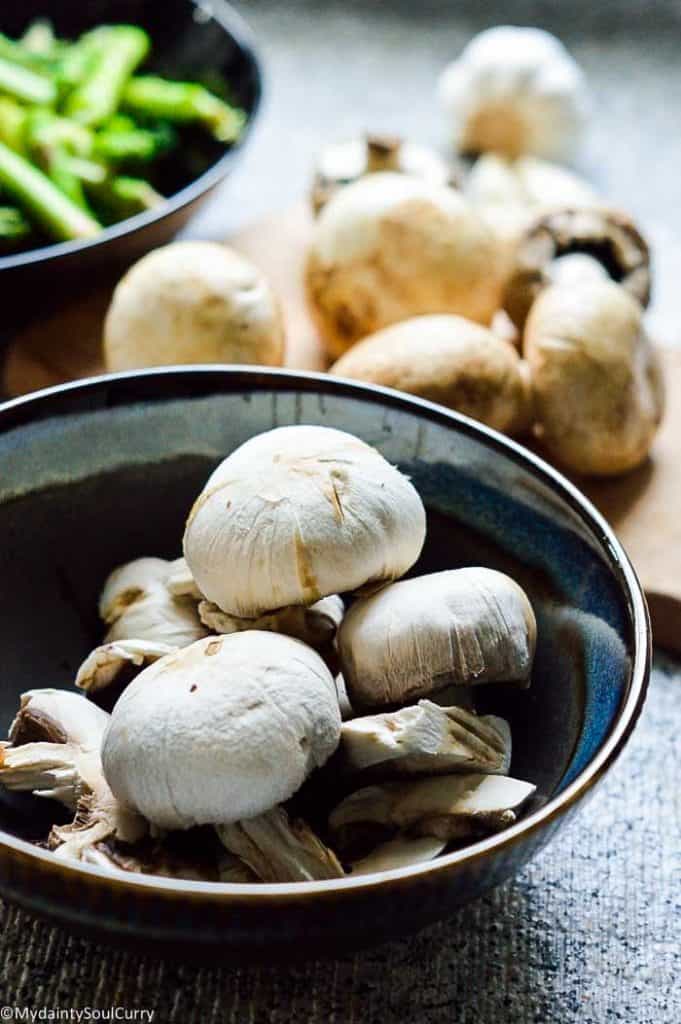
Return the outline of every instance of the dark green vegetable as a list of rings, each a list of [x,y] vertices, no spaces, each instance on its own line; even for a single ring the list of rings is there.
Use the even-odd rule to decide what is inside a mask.
[[[0,97],[0,141],[20,154],[25,154],[25,132],[28,114],[26,108],[6,97]]]
[[[116,164],[129,161],[142,162],[149,162],[173,147],[176,142],[176,135],[171,126],[162,123],[156,128],[151,129],[134,127],[134,122],[133,127],[126,130],[121,128],[112,129],[110,125],[106,129],[99,132],[94,139],[93,152],[99,158]]]
[[[66,114],[89,127],[100,125],[108,119],[117,109],[123,89],[132,73],[148,54],[151,45],[147,33],[135,26],[122,25],[96,30],[96,51],[91,66],[82,82],[68,97],[66,103]]]
[[[57,91],[54,83],[50,78],[2,58],[0,58],[0,91],[24,102],[42,105],[51,105],[56,101]]]
[[[141,117],[153,117],[178,123],[198,122],[207,127],[218,141],[231,142],[238,138],[246,121],[244,111],[232,107],[197,83],[179,82],[170,81],[156,76],[140,76],[131,78],[122,94],[122,103],[125,109]]]
[[[0,142],[0,186],[54,238],[61,240],[91,237],[101,230],[101,225],[90,215],[81,209],[57,188],[48,177],[22,157]]]
[[[126,176],[118,176],[108,179],[100,186],[91,190],[91,194],[108,221],[115,222],[156,207],[164,201],[164,197],[143,179]]]
[[[9,206],[0,206],[0,249],[12,249],[29,237],[32,229],[30,223],[19,209]]]

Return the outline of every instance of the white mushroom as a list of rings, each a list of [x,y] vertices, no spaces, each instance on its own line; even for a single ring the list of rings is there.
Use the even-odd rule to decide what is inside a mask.
[[[184,536],[185,557],[202,593],[224,611],[239,617],[256,617],[274,608],[313,604],[323,597],[357,589],[369,582],[389,581],[402,575],[418,559],[425,537],[425,513],[421,499],[409,480],[371,447],[350,434],[328,428],[312,426],[282,427],[249,440],[224,460],[213,473],[189,515]]]
[[[530,156],[510,160],[492,153],[486,153],[476,161],[465,182],[465,194],[474,207],[510,245],[516,244],[537,217],[568,206],[576,209],[594,208],[600,205],[599,196],[588,183],[568,169]]]
[[[185,558],[181,557],[170,563],[165,584],[170,593],[175,597],[191,597],[197,602],[201,601],[203,597],[190,570]]]
[[[454,141],[458,148],[467,152],[495,151],[510,156],[532,153],[551,159],[569,159],[576,151],[585,127],[590,106],[583,72],[558,39],[542,29],[499,26],[482,32],[471,40],[457,59],[444,70],[439,83],[440,97],[448,118]]]
[[[394,712],[356,718],[342,725],[339,753],[343,770],[357,773],[374,766],[386,775],[468,772],[507,774],[510,768],[511,736],[509,727],[505,720],[491,716],[481,717],[457,707],[443,708],[428,700],[422,700],[417,704]]]
[[[370,133],[365,136],[327,145],[320,155],[315,173],[311,197],[314,212],[318,213],[336,191],[367,174],[385,171],[392,171],[416,176],[439,185],[452,185],[456,183],[457,176],[451,166],[431,148],[397,137]]]
[[[291,820],[283,807],[276,807],[260,816],[217,827],[217,833],[227,849],[238,856],[262,882],[307,881],[311,880],[341,878],[345,873],[334,853],[320,841],[307,824],[301,820]]]
[[[229,824],[264,813],[294,795],[312,770],[324,763],[338,745],[341,721],[333,677],[318,654],[300,642],[279,634],[253,631],[207,638],[162,659],[143,671],[127,688],[115,706],[103,744],[102,757],[106,778],[119,799],[160,828],[184,829],[197,825]]]
[[[218,634],[230,634],[254,629],[284,634],[300,640],[319,651],[326,651],[331,647],[344,614],[344,603],[338,595],[330,595],[309,606],[290,606],[273,611],[254,618],[246,618],[230,615],[211,602],[201,601],[198,607],[200,619],[205,625]]]
[[[454,313],[488,325],[499,307],[509,258],[490,227],[457,190],[404,174],[384,172],[369,175],[335,193],[317,218],[307,260],[306,287],[311,311],[328,353],[336,358],[361,338],[397,322],[423,314]]]
[[[177,646],[138,640],[124,640],[111,642],[95,648],[82,663],[77,673],[75,681],[76,686],[90,693],[106,688],[131,671],[139,670],[164,656],[177,650]]]
[[[447,842],[495,832],[514,823],[520,810],[537,789],[533,784],[504,776],[469,774],[465,775],[448,775],[410,781],[388,782],[363,788],[345,799],[330,813],[329,824],[332,835],[342,846],[354,828],[378,825],[397,830],[407,830],[411,835],[430,836]]]
[[[0,785],[12,791],[31,791],[37,796],[54,798],[76,814],[70,825],[52,827],[48,843],[59,858],[80,859],[99,841],[111,837],[130,843],[140,839],[147,831],[147,824],[139,815],[120,805],[111,792],[102,774],[100,746],[109,721],[108,714],[80,695],[66,691],[47,689],[30,691],[22,695],[20,709],[10,729],[10,743],[0,748]]]
[[[110,627],[105,636],[105,643],[132,640],[175,647],[185,646],[206,635],[208,631],[200,621],[195,600],[188,597],[174,597],[166,585],[173,564],[160,559],[141,558],[114,570],[105,583],[99,602],[100,616]]]
[[[340,660],[350,699],[355,707],[407,702],[453,683],[467,685],[490,682],[511,682],[526,686],[531,672],[536,639],[536,625],[533,610],[523,590],[508,576],[485,567],[454,569],[394,583],[370,597],[356,600],[344,618],[338,637]]]
[[[633,469],[647,457],[663,414],[664,388],[658,356],[646,333],[640,304],[619,285],[608,281],[586,281],[567,285],[556,285],[546,288],[533,303],[524,332],[524,350],[532,372],[537,421],[535,429],[542,445],[551,457],[576,474],[612,476]]]
[[[107,370],[116,371],[171,364],[220,363],[242,363],[280,366],[283,362],[284,346],[283,322],[279,304],[263,274],[243,256],[221,244],[197,241],[174,242],[147,254],[128,271],[116,287],[104,326],[104,353]]]

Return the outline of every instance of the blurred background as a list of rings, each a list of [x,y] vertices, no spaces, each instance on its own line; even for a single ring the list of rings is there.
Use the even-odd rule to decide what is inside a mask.
[[[299,199],[308,186],[313,163],[324,141],[351,136],[365,129],[395,132],[447,150],[447,127],[435,95],[437,75],[476,32],[499,23],[542,26],[559,36],[585,70],[595,101],[595,115],[578,168],[605,194],[632,214],[648,233],[655,255],[656,293],[650,320],[652,332],[662,341],[681,343],[681,327],[674,311],[677,266],[681,259],[681,130],[681,68],[679,61],[681,4],[672,0],[608,0],[600,3],[516,0],[502,4],[480,0],[373,0],[251,0],[234,3],[256,33],[264,63],[265,95],[261,117],[237,171],[192,224],[191,236],[219,238]]]

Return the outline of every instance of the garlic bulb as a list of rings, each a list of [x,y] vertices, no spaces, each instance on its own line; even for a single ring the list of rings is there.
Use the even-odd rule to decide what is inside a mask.
[[[313,426],[282,427],[251,439],[226,458],[211,476],[188,517],[184,539],[185,556],[199,588],[207,599],[234,616],[254,618],[277,607],[312,604],[325,596],[358,589],[368,582],[393,580],[404,574],[418,558],[425,538],[425,512],[420,497],[408,479],[382,457],[379,452],[352,435],[329,428]]]
[[[499,26],[482,32],[469,42],[459,57],[446,68],[440,79],[439,92],[457,148],[470,152],[494,151],[509,156],[531,153],[557,160],[569,159],[576,150],[585,128],[589,106],[586,84],[581,69],[557,38],[542,29]]]

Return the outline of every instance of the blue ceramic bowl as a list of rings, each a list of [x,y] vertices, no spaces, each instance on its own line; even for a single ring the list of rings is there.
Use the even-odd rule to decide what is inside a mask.
[[[45,818],[3,797],[0,811],[0,896],[104,939],[132,941],[185,955],[282,958],[352,949],[415,930],[442,917],[519,869],[570,817],[619,754],[641,710],[649,672],[650,634],[644,598],[631,566],[607,524],[577,490],[553,469],[513,442],[457,414],[398,393],[317,375],[253,369],[204,367],[152,371],[88,381],[43,392],[0,406],[0,648],[3,652],[0,699],[0,728],[7,729],[22,691],[37,686],[70,686],[81,658],[100,638],[95,603],[104,576],[117,564],[143,554],[176,557],[187,509],[216,462],[253,434],[284,424],[313,423],[349,430],[374,445],[411,476],[429,511],[428,541],[415,573],[478,563],[513,574],[529,593],[538,617],[538,648],[531,689],[482,688],[485,703],[510,719],[514,738],[512,774],[536,782],[539,798],[519,822],[506,831],[419,867],[339,881],[271,886],[184,882],[136,875],[112,877],[95,868],[64,864],[26,841],[45,831]]]

